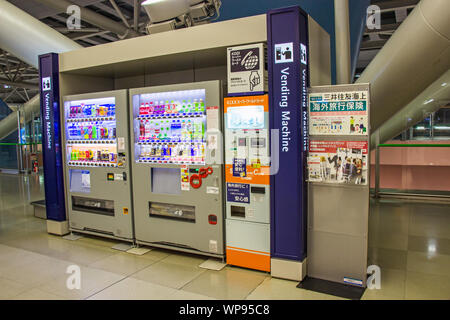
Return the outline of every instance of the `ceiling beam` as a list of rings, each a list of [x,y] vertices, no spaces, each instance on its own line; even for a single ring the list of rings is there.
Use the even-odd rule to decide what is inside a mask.
[[[0,84],[7,85],[16,88],[36,89],[38,88],[38,85],[36,84],[25,82],[21,81],[23,82],[10,81],[9,79],[1,78],[0,79]]]
[[[133,9],[134,7],[134,15],[133,26],[135,31],[138,31],[139,25],[139,21],[141,9],[141,0],[134,0]]]
[[[127,20],[115,1],[116,0],[109,0],[109,1],[119,16],[120,18],[127,28],[131,28],[131,27]]]
[[[140,34],[113,20],[94,11],[84,7],[80,7],[80,12],[82,20],[89,23],[93,25],[112,32],[116,34],[121,38],[130,37],[135,37],[140,35]],[[74,4],[73,2],[65,0],[33,0],[39,3],[58,10],[64,12],[66,11],[67,7]]]
[[[391,32],[395,32],[400,25],[402,23],[396,23],[394,24],[389,24],[381,25],[381,28],[379,29],[372,29],[374,30],[366,29],[366,30],[364,34],[366,35],[371,34],[378,33]]]
[[[399,8],[412,8],[416,6],[419,2],[421,0],[393,0],[389,1],[385,1],[373,3],[375,5],[379,6],[382,12],[392,11]]]
[[[121,18],[117,11],[109,6],[100,2],[98,3],[93,4],[93,6],[114,16],[118,18]],[[128,14],[124,14],[127,20],[131,18]]]
[[[359,48],[362,50],[368,50],[379,49],[383,47],[386,43],[389,40],[385,39],[383,40],[369,41],[365,41],[361,43],[361,47]]]

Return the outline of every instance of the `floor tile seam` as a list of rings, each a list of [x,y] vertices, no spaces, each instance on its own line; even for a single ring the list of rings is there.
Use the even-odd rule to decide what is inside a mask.
[[[128,278],[127,276],[119,275],[120,276],[124,277],[120,279],[105,287],[94,293],[93,293],[90,295],[81,299],[82,300],[87,300],[92,297],[96,295],[113,286],[123,281]],[[116,275],[118,275],[117,273]]]
[[[182,290],[191,283],[195,280],[199,278],[200,276],[204,274],[208,271],[212,271],[213,270],[203,269],[202,272],[201,272],[196,276],[181,287],[177,290]],[[216,297],[212,297],[210,296],[205,294],[205,296],[207,296],[211,298],[215,298]],[[188,290],[187,292],[189,292]]]
[[[152,263],[133,272],[128,275],[118,274],[119,275],[129,277],[131,277],[136,274],[151,266],[160,261],[155,261],[150,259],[146,259],[146,261],[152,261]],[[117,274],[117,273],[103,269],[97,267],[90,265],[87,267],[101,271],[104,271],[112,273]],[[100,261],[98,261],[97,262],[93,262],[94,265],[96,263]],[[134,278],[132,279],[136,279],[138,278]],[[118,254],[120,254],[119,252]]]
[[[11,279],[6,277],[0,276],[0,280],[2,279],[10,281],[22,286],[26,286],[25,287],[24,289],[20,289],[20,292],[17,294],[12,296],[12,297],[6,299],[11,299],[27,291],[37,288],[39,285],[39,284],[28,287],[27,284],[25,284],[16,280],[17,279]]]
[[[258,288],[263,284],[266,279],[270,279],[273,278],[269,275],[266,275],[259,284],[248,293],[244,299],[247,300],[248,297]]]
[[[446,275],[433,273],[424,272],[412,270],[406,270],[406,278],[405,283],[407,280],[408,273],[416,273],[422,275],[435,277],[439,277],[448,278],[448,283],[450,283],[450,275]]]
[[[113,272],[109,272],[120,276],[121,276],[125,277],[112,284],[89,296],[83,299],[86,300],[95,295],[100,293],[118,283],[124,280],[129,278],[140,281],[143,281],[147,283],[151,283],[151,282],[136,278],[133,278],[132,276],[141,271],[147,268],[157,262],[159,261],[153,261],[153,263],[134,272],[128,275],[123,275],[117,274]],[[100,271],[104,271],[106,270],[99,269],[94,267],[90,267],[92,268]],[[157,284],[163,287],[170,288],[159,284]],[[105,271],[108,272],[110,271]]]

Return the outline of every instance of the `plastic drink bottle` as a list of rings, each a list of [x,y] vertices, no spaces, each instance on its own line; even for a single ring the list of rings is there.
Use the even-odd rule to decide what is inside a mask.
[[[161,126],[160,128],[160,123],[158,120],[156,123],[155,121],[154,137],[154,139],[159,139],[160,137],[160,132]]]
[[[144,129],[144,139],[150,139],[150,133],[151,135],[150,128],[150,121],[146,120],[145,122]]]
[[[164,114],[169,114],[171,113],[169,101],[166,101],[164,105]]]
[[[140,121],[139,132],[140,132],[139,136],[139,140],[143,140],[145,137],[145,128],[144,123],[141,119]]]
[[[170,140],[171,140],[171,138],[173,134],[171,131],[171,124],[170,120],[166,120],[166,129],[167,139]]]
[[[204,113],[205,111],[205,105],[202,98],[201,100],[200,98],[199,104],[200,112]]]
[[[193,108],[193,112],[197,113],[198,111],[199,113],[199,104],[197,100],[198,99],[194,99]]]
[[[97,121],[92,127],[92,139],[96,140],[97,138],[97,123],[98,125]]]
[[[181,119],[180,134],[180,139],[181,137],[180,141],[182,142],[185,142],[186,140],[186,123],[184,119],[182,121]]]
[[[155,125],[154,121],[151,120],[150,123],[150,132],[148,137],[146,138],[149,139],[155,139]]]
[[[187,141],[189,142],[192,141],[193,129],[193,124],[191,120],[189,119],[186,124]]]
[[[149,115],[155,114],[154,113],[155,108],[153,102],[150,102],[148,112]]]

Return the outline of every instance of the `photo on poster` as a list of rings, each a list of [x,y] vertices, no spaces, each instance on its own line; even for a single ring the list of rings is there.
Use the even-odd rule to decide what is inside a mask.
[[[367,185],[368,179],[367,160],[368,162],[368,143],[364,141],[311,141],[308,160],[308,177],[310,182],[319,182],[344,184]]]

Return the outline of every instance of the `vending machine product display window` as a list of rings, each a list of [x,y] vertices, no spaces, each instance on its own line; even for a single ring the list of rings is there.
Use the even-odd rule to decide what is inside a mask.
[[[137,162],[167,163],[182,164],[205,164],[205,124],[206,120],[205,97],[205,89],[187,90],[149,94],[142,94],[134,97],[133,106],[135,138],[135,156]]]
[[[64,103],[65,126],[66,140],[66,157],[69,165],[74,166],[92,166],[115,167],[119,166],[117,154],[116,123],[116,106],[114,97],[108,97],[106,98],[81,100],[75,101],[68,101]]]

